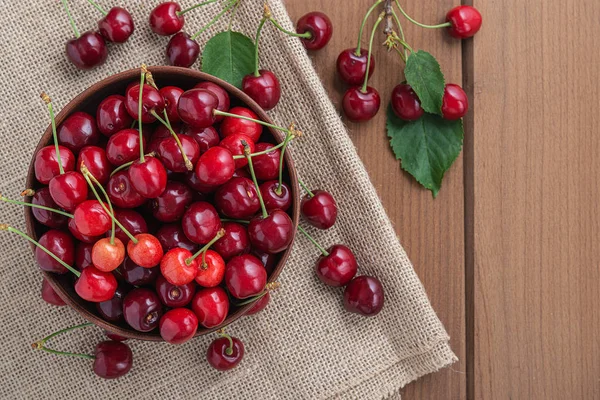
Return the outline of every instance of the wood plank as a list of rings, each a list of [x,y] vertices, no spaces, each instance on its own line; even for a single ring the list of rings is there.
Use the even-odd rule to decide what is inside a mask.
[[[594,0],[565,0],[558,2],[542,0],[473,0],[484,16],[484,25],[474,42],[474,179],[475,365],[474,399],[572,398],[600,398],[599,305],[600,301],[599,242],[600,211],[598,205],[600,172],[599,105],[600,85],[598,78],[600,1]]]
[[[374,120],[362,125],[348,124],[351,136],[398,234],[426,289],[433,306],[451,336],[451,344],[460,361],[450,368],[421,379],[405,388],[402,395],[407,399],[464,398],[466,393],[464,290],[464,240],[463,181],[462,158],[458,160],[448,173],[438,198],[434,200],[429,192],[423,189],[406,173],[402,172],[389,147],[385,131],[385,111],[393,87],[403,80],[401,61],[378,45],[376,52],[376,71],[370,84],[379,90],[384,104],[379,114]],[[287,0],[286,4],[293,21],[308,11],[321,10],[330,16],[334,25],[334,37],[323,51],[312,53],[315,66],[334,102],[339,107],[344,87],[335,76],[335,61],[342,50],[356,45],[358,29],[369,3],[361,0],[347,0],[343,2],[324,0]],[[443,32],[422,30],[407,23],[405,27],[408,40],[414,47],[428,50],[438,58],[449,81],[461,83],[461,42],[448,39]],[[423,2],[415,0],[403,1],[405,8],[413,17],[423,21],[439,21],[444,19],[445,13],[458,1],[448,0]],[[384,39],[383,35],[377,37],[377,43],[382,43]],[[373,21],[364,29],[370,32]]]

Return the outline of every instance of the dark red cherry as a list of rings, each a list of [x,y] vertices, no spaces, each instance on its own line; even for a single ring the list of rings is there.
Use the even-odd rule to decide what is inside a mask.
[[[106,136],[110,136],[122,130],[131,126],[133,119],[126,110],[125,103],[125,97],[120,95],[110,95],[102,101],[98,107],[96,114],[96,119],[99,131]]]
[[[212,82],[205,81],[196,85],[194,88],[202,89],[207,90],[213,93],[218,99],[218,103],[217,110],[224,112],[228,112],[230,107],[230,98],[228,92],[220,86]],[[216,116],[216,122],[221,122],[224,117],[222,116]]]
[[[308,13],[300,18],[297,23],[297,32],[301,34],[307,32],[311,34],[310,38],[300,38],[305,48],[309,50],[318,50],[323,48],[331,39],[333,32],[333,26],[328,16],[324,13],[315,11]]]
[[[239,299],[243,299],[258,295],[263,291],[267,282],[267,273],[262,263],[255,256],[248,254],[233,257],[227,264],[225,272],[225,282],[228,290],[232,296]]]
[[[262,183],[259,187],[265,206],[268,212],[278,209],[284,211],[288,210],[292,203],[292,195],[289,186],[283,181],[280,189],[278,180],[270,180]]]
[[[360,314],[366,316],[374,316],[380,312],[384,304],[384,291],[381,283],[377,278],[369,276],[360,276],[353,279],[346,287],[344,291],[343,300],[344,307],[347,311]]]
[[[153,199],[157,197],[164,192],[167,184],[167,173],[163,164],[156,157],[146,157],[144,161],[136,160],[130,167],[128,171],[130,180],[134,189],[141,195],[146,198]]]
[[[52,287],[46,279],[44,278],[42,282],[41,295],[42,299],[49,304],[57,306],[62,306],[67,305]]]
[[[74,242],[72,236],[63,231],[55,230],[49,230],[39,238],[39,243],[64,262],[69,265],[73,265],[75,255]],[[35,247],[35,259],[40,268],[45,271],[63,274],[67,272],[66,268],[45,252],[38,247]]]
[[[249,146],[251,154],[255,152],[255,144],[253,140],[249,137],[245,135],[241,134],[234,134],[224,138],[218,145],[227,149],[234,155],[244,155],[244,142]],[[235,166],[236,170],[244,167],[249,164],[246,158],[235,159]]]
[[[75,267],[80,271],[89,266],[93,265],[91,256],[92,252],[93,245],[92,243],[78,242],[75,248]]]
[[[167,169],[174,172],[188,172],[187,168],[180,149],[174,137],[171,136],[162,140],[157,147],[158,156]],[[200,147],[196,141],[190,136],[180,134],[178,137],[181,143],[183,149],[189,161],[194,165],[196,164],[200,156]]]
[[[221,255],[215,251],[208,249],[204,255],[204,265],[202,262],[202,258],[198,256],[198,265],[195,280],[197,284],[203,287],[216,287],[222,282],[225,272],[225,262]]]
[[[424,111],[418,97],[410,85],[404,84],[399,84],[393,89],[391,100],[391,105],[394,112],[398,117],[406,121],[416,121],[423,115]]]
[[[279,256],[275,254],[272,254],[260,251],[256,249],[253,249],[251,254],[258,258],[265,267],[268,275],[272,273],[276,266],[279,260]]]
[[[124,343],[117,341],[104,341],[95,346],[93,369],[95,374],[105,379],[115,379],[126,375],[131,369],[133,362],[133,355],[131,349]]]
[[[289,216],[284,212],[280,210],[274,210],[265,218],[258,216],[253,218],[248,226],[248,232],[251,244],[255,248],[262,251],[270,253],[278,253],[288,248],[293,239],[294,229],[293,223]]]
[[[98,22],[99,32],[106,40],[117,43],[122,43],[127,41],[134,31],[134,23],[130,13],[126,9],[119,7],[113,7],[108,12],[106,16]]]
[[[71,212],[75,209],[77,205],[86,200],[88,195],[88,186],[86,181],[81,173],[72,171],[56,176],[49,182],[49,188],[52,198],[57,205],[67,211]]]
[[[151,268],[146,268],[139,266],[133,262],[130,258],[126,256],[122,265],[117,270],[125,280],[127,282],[135,286],[143,286],[153,284],[160,274],[160,269],[158,266]]]
[[[198,245],[189,240],[186,236],[180,224],[175,223],[173,224],[165,224],[160,227],[156,234],[157,238],[161,244],[164,252],[165,253],[174,248],[179,247],[183,248],[193,253],[199,250]]]
[[[83,235],[90,236],[99,236],[105,234],[110,229],[111,223],[111,217],[106,212],[102,206],[102,204],[96,200],[87,200],[77,205],[73,214],[77,231]]]
[[[99,33],[89,31],[84,33],[78,38],[69,40],[66,45],[66,54],[70,61],[78,68],[83,70],[87,70],[103,64],[105,62],[108,53],[104,39]]]
[[[165,101],[164,99],[158,90],[148,84],[144,84],[142,91],[142,122],[145,124],[153,123],[157,119],[150,113],[154,111],[161,116],[165,107]],[[128,112],[133,119],[139,120],[138,112],[139,110],[139,97],[140,85],[136,84],[127,90],[125,98],[125,105]]]
[[[79,152],[84,146],[93,145],[97,144],[100,138],[100,134],[97,129],[94,117],[84,112],[75,112],[68,117],[57,129],[57,136],[59,144],[68,148],[75,153]]]
[[[221,255],[224,260],[228,262],[232,257],[248,253],[250,250],[250,243],[246,227],[240,224],[232,222],[223,222],[222,226],[226,234],[213,244],[212,248]]]
[[[209,202],[195,202],[189,206],[182,219],[182,227],[185,234],[192,241],[199,244],[206,244],[212,240],[217,234],[221,226],[221,221],[215,208]]]
[[[277,149],[265,154],[253,157],[252,160],[255,173],[258,180],[266,181],[267,180],[277,179],[279,174],[279,170],[281,151]],[[274,145],[269,143],[257,143],[255,147],[255,152],[261,152],[274,147]]]
[[[190,282],[186,284],[177,286],[170,283],[161,275],[156,279],[156,291],[161,301],[165,306],[174,308],[183,307],[189,304],[195,292],[196,285],[194,281]]]
[[[117,220],[134,236],[141,233],[148,233],[148,227],[145,219],[141,214],[131,209],[114,208],[114,214]],[[115,237],[119,238],[125,246],[129,242],[130,238],[118,225],[115,225]],[[106,234],[107,238],[111,235],[112,231],[110,228]]]
[[[97,303],[109,300],[114,297],[117,287],[117,280],[111,272],[105,272],[99,270],[93,266],[90,266],[81,271],[81,274],[74,285],[76,293],[83,299],[87,301]]]
[[[79,231],[76,224],[75,223],[75,219],[71,218],[68,222],[68,228],[72,235],[78,240],[85,243],[92,244],[93,244],[102,238],[102,236],[92,236],[84,235],[80,232]]]
[[[123,318],[123,299],[126,293],[127,289],[126,285],[122,284],[117,287],[117,289],[113,297],[109,300],[102,302],[96,304],[96,308],[99,314],[106,320],[113,322],[120,322]]]
[[[252,307],[247,311],[245,315],[253,315],[258,313],[265,309],[269,302],[270,298],[270,294],[268,291],[266,294],[256,301]]]
[[[251,176],[247,168],[239,168],[235,170],[233,177],[240,177],[251,178]]]
[[[47,186],[51,180],[60,173],[56,156],[55,145],[51,145],[42,148],[36,154],[34,162],[34,171],[36,179],[41,183]],[[59,151],[62,165],[65,172],[73,171],[75,167],[75,157],[69,149],[63,146],[59,146]]]
[[[174,181],[170,181],[161,195],[151,201],[150,206],[152,211],[152,215],[158,220],[162,222],[173,222],[181,219],[187,208],[193,201],[193,194],[190,188],[186,185],[182,183]]]
[[[197,61],[200,51],[200,45],[185,32],[179,32],[170,39],[167,46],[166,54],[169,65],[189,68]]]
[[[368,50],[360,48],[360,54],[357,54],[357,50],[354,48],[350,48],[341,52],[337,59],[337,64],[336,64],[339,77],[346,83],[353,86],[361,85],[364,83],[368,60]],[[371,54],[371,61],[369,65],[369,79],[372,75],[375,68],[375,59]]]
[[[95,146],[85,146],[79,153],[77,161],[77,171],[81,172],[81,167],[84,163],[91,175],[95,177],[101,185],[106,185],[110,177],[113,167],[110,163],[103,148]]]
[[[172,137],[172,134],[167,126],[160,124],[154,131],[153,135],[151,136],[149,145],[146,148],[146,152],[148,153],[152,151],[157,153],[158,147],[163,140]],[[176,122],[171,125],[173,131],[177,134],[181,129],[181,125]]]
[[[184,15],[177,14],[181,11],[181,7],[175,2],[163,2],[157,6],[150,12],[149,23],[152,30],[159,35],[168,36],[172,35],[181,30],[184,24]]]
[[[38,208],[32,207],[31,210],[34,217],[38,222],[48,227],[58,229],[66,227],[69,218],[60,214]],[[49,189],[45,187],[36,191],[31,201],[32,204],[39,205],[55,209],[59,208],[51,197]]]
[[[142,288],[136,288],[129,292],[125,297],[123,301],[123,314],[126,322],[135,330],[143,332],[149,332],[158,326],[162,313],[163,307],[157,294],[153,290]]]
[[[308,194],[303,197],[301,204],[301,211],[306,220],[312,225],[320,229],[328,229],[334,225],[337,217],[337,206],[334,198],[329,192],[321,190],[314,190],[312,193],[312,197]]]
[[[230,304],[226,291],[220,287],[200,289],[195,295],[191,304],[191,308],[196,315],[200,324],[201,325],[206,328],[213,328],[223,323],[228,313]]]
[[[219,185],[208,185],[201,182],[196,173],[192,171],[186,174],[184,180],[187,185],[198,192],[200,194],[204,195],[209,194],[213,192],[217,189]]]
[[[205,185],[216,186],[221,185],[231,179],[235,170],[235,161],[230,151],[223,147],[216,146],[211,148],[203,154],[200,157],[195,167],[195,172],[198,178],[199,182]]]
[[[221,337],[211,342],[207,351],[207,361],[212,367],[220,371],[226,371],[234,368],[239,364],[243,357],[244,353],[244,344],[238,339],[231,336],[231,343],[228,338]]]
[[[244,76],[242,83],[242,90],[266,111],[273,109],[279,102],[281,95],[281,90],[279,81],[274,73],[268,70],[260,70],[258,76],[251,74]]]
[[[106,189],[110,199],[114,206],[125,208],[135,208],[140,206],[146,202],[146,198],[140,195],[133,187],[129,178],[129,174],[127,170],[123,171],[119,171],[110,178]]]
[[[465,5],[454,7],[449,11],[446,17],[446,21],[450,22],[451,26],[448,29],[449,34],[454,37],[460,39],[464,39],[472,37],[480,30],[482,23],[482,17],[478,10],[471,6]]]
[[[166,312],[161,318],[159,326],[161,337],[167,342],[173,344],[181,344],[193,338],[198,328],[198,320],[195,314],[190,310],[186,308],[176,308]]]
[[[380,97],[377,91],[373,87],[368,87],[364,93],[360,87],[352,87],[347,90],[343,98],[342,104],[344,112],[348,119],[353,122],[363,122],[372,119],[377,113],[380,107]]]
[[[216,121],[214,111],[218,105],[218,97],[210,91],[203,89],[192,89],[185,92],[180,96],[178,104],[178,112],[182,121],[195,128],[205,128],[213,125]]]
[[[322,282],[330,286],[339,287],[344,286],[352,280],[356,274],[358,266],[355,258],[351,250],[347,247],[343,245],[334,245],[326,251],[330,254],[327,256],[321,255],[316,264],[315,270],[317,275]]]
[[[445,90],[443,98],[442,113],[444,119],[449,120],[457,120],[464,117],[468,111],[469,107],[468,98],[466,94],[462,88],[455,84],[446,84]]]
[[[251,138],[255,143],[259,140],[263,130],[262,126],[256,122],[234,117],[225,117],[221,124],[221,136],[226,137],[235,134],[242,134]],[[250,109],[243,107],[235,107],[228,111],[229,113],[258,120],[258,116]]]
[[[164,254],[160,242],[153,235],[146,233],[142,233],[135,236],[137,243],[130,241],[127,245],[127,253],[134,263],[145,268],[151,268],[159,264]]]
[[[219,135],[215,128],[211,126],[204,128],[193,128],[187,125],[182,129],[182,133],[191,137],[197,142],[199,146],[200,154],[204,153],[210,148],[218,145],[220,141]]]
[[[106,155],[111,164],[118,166],[135,160],[140,157],[140,151],[139,132],[134,129],[123,129],[110,137],[106,146]],[[145,145],[145,140],[143,144]]]
[[[214,203],[218,211],[225,216],[236,219],[245,219],[254,216],[260,208],[260,204],[254,183],[249,178],[232,178],[218,189],[215,194]]]
[[[178,103],[180,96],[185,92],[181,88],[174,86],[166,86],[159,90],[165,101],[165,107],[167,114],[170,123],[175,123],[180,121],[179,115],[177,109]]]

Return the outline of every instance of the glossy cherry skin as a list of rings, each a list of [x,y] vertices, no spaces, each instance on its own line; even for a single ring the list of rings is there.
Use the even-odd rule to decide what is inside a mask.
[[[380,312],[384,304],[384,291],[380,281],[377,278],[369,276],[358,276],[351,281],[346,287],[344,291],[343,300],[344,307],[347,311],[367,316],[374,316]]]
[[[284,211],[288,210],[292,203],[292,195],[289,186],[283,181],[280,190],[278,180],[270,180],[262,183],[259,187],[265,206],[268,212],[278,209]],[[277,193],[279,189],[280,193]]]
[[[84,146],[93,145],[97,144],[100,138],[100,134],[96,126],[95,118],[84,112],[75,112],[68,117],[57,129],[57,136],[59,144],[68,148],[75,153],[79,152]]]
[[[117,166],[136,160],[140,157],[140,149],[139,132],[134,129],[123,129],[110,137],[106,146],[106,155],[109,161],[112,165]],[[145,140],[143,144],[145,145]]]
[[[80,271],[89,266],[93,265],[91,256],[92,252],[93,245],[92,243],[78,242],[75,248],[75,267]]]
[[[268,304],[270,300],[270,294],[268,291],[266,294],[256,301],[252,307],[244,314],[247,315],[253,315],[258,313],[265,309]]]
[[[120,322],[123,318],[123,299],[126,293],[127,288],[124,284],[118,286],[116,291],[113,297],[107,301],[101,302],[96,304],[96,308],[99,314],[106,320],[113,322]]]
[[[74,214],[75,224],[77,228],[77,231],[84,235],[91,236],[99,236],[105,234],[111,226],[111,218],[102,207],[101,203],[96,200],[86,200],[78,205],[75,209]]]
[[[445,90],[443,98],[442,113],[444,119],[449,120],[457,120],[464,117],[467,114],[469,107],[468,97],[464,91],[459,85],[453,84],[446,84]]]
[[[198,177],[195,172],[190,172],[185,175],[184,182],[190,187],[195,190],[202,195],[206,195],[215,191],[218,187],[218,185],[209,185],[202,183]]]
[[[158,296],[155,291],[143,288],[136,288],[129,292],[125,297],[123,301],[123,314],[126,322],[135,330],[143,332],[149,332],[158,326],[162,313],[163,307]]]
[[[107,57],[108,53],[104,39],[99,33],[89,31],[84,33],[78,38],[69,40],[66,45],[66,53],[69,60],[78,68],[83,70],[87,70],[103,64]]]
[[[223,147],[216,146],[209,149],[203,154],[200,157],[195,167],[195,174],[197,175],[199,182],[205,185],[218,186],[223,184],[232,178],[235,168],[235,161],[230,151]]]
[[[36,179],[41,183],[47,186],[51,180],[60,173],[56,156],[55,145],[51,145],[42,148],[36,154],[34,162],[34,171]],[[65,172],[73,171],[75,167],[75,157],[69,149],[63,146],[59,146],[59,151],[62,165]]]
[[[149,23],[152,30],[159,35],[168,36],[175,34],[182,29],[185,21],[183,15],[176,14],[181,11],[181,7],[175,2],[163,2],[154,8],[151,12],[149,18]]]
[[[224,112],[228,112],[230,107],[230,98],[228,92],[220,86],[212,82],[205,81],[196,85],[194,88],[203,89],[207,90],[213,93],[218,99],[218,103],[217,110]],[[221,122],[224,117],[222,116],[216,116],[216,122]]]
[[[118,172],[110,178],[106,188],[106,190],[113,205],[122,208],[135,208],[140,206],[146,202],[146,198],[145,198],[135,190],[130,180],[128,170]]]
[[[101,236],[92,236],[84,235],[80,232],[79,232],[75,223],[75,219],[69,219],[68,224],[68,228],[72,235],[78,240],[85,243],[89,243],[92,244],[101,239]]]
[[[221,221],[215,208],[209,202],[195,202],[189,206],[182,219],[182,227],[185,234],[190,240],[201,245],[206,244],[212,240],[217,234],[221,226]]]
[[[133,355],[131,349],[124,343],[112,340],[110,341],[104,341],[95,346],[93,369],[95,374],[105,379],[115,379],[126,375],[131,369],[133,362]]]
[[[134,263],[145,268],[151,268],[159,264],[163,256],[162,246],[155,236],[147,233],[142,233],[134,236],[138,240],[138,244],[131,241],[127,244],[127,253]]]
[[[73,265],[75,255],[73,238],[67,233],[63,231],[53,230],[49,230],[39,238],[38,242],[64,262],[69,265]],[[67,269],[45,252],[38,247],[36,247],[34,252],[36,261],[40,268],[45,271],[63,274],[67,272]]]
[[[362,85],[364,82],[367,69],[368,59],[368,50],[360,48],[360,55],[356,55],[356,48],[350,48],[341,52],[337,59],[336,65],[338,74],[342,81],[350,85],[355,86]],[[369,65],[369,79],[372,75],[375,68],[375,59],[371,54],[371,61]]]
[[[57,229],[66,228],[69,218],[57,213],[33,207],[32,206],[31,210],[34,217],[38,222],[48,227]],[[49,189],[45,186],[44,188],[38,189],[32,197],[31,202],[33,204],[39,205],[55,209],[59,209],[59,208],[51,197]]]
[[[199,250],[199,246],[188,239],[185,234],[180,224],[176,223],[172,224],[165,224],[160,227],[156,234],[157,239],[159,240],[165,253],[174,248],[179,247],[183,248],[193,253]]]
[[[160,196],[150,202],[151,205],[152,215],[158,220],[162,222],[173,222],[181,219],[187,208],[193,201],[193,194],[190,188],[186,185],[182,183],[174,181],[167,182],[166,188]]]
[[[42,282],[41,295],[42,299],[49,304],[56,306],[63,306],[67,304],[60,297],[48,282],[45,278]]]
[[[264,266],[268,276],[271,274],[275,268],[279,259],[278,255],[264,252],[260,251],[254,248],[251,253],[251,254],[259,259]]]
[[[228,313],[230,304],[226,291],[220,287],[200,289],[192,299],[191,308],[198,318],[199,324],[206,328],[213,328],[223,323]]]
[[[183,285],[174,285],[169,282],[161,275],[156,279],[156,291],[161,301],[165,306],[173,308],[183,307],[190,303],[195,292],[196,285],[193,281]]]
[[[347,284],[353,279],[356,274],[358,266],[355,258],[351,250],[347,247],[343,245],[334,245],[326,251],[330,254],[327,256],[321,255],[318,260],[315,268],[318,278],[327,285],[337,287],[345,286]]]
[[[328,16],[321,12],[310,12],[300,18],[297,23],[297,32],[300,33],[310,32],[311,36],[310,38],[300,38],[305,48],[309,50],[318,50],[323,48],[331,39],[333,32],[333,26]]]
[[[167,184],[167,173],[163,164],[156,157],[146,157],[144,161],[136,160],[130,167],[128,171],[130,180],[135,190],[141,195],[146,198],[154,199],[164,192]]]
[[[266,181],[278,178],[281,153],[280,149],[276,149],[262,155],[256,156],[252,158],[255,173],[258,180]],[[261,152],[274,147],[274,145],[269,143],[257,143],[255,147],[255,152]]]
[[[398,84],[393,90],[391,100],[392,109],[399,118],[406,121],[416,121],[425,113],[421,105],[420,100],[410,85],[404,84]]]
[[[222,214],[230,218],[237,219],[245,219],[254,216],[260,208],[260,204],[257,192],[254,183],[249,178],[233,178],[224,184],[215,192],[214,203],[218,211]]]
[[[216,118],[213,112],[218,107],[218,98],[213,92],[203,89],[192,89],[185,92],[180,96],[178,104],[178,112],[182,121],[195,128],[205,128],[211,126],[216,122]]]
[[[95,177],[101,185],[106,185],[110,177],[113,167],[110,163],[103,148],[95,146],[85,146],[79,153],[77,161],[77,171],[81,172],[81,167],[84,163],[91,175]]]
[[[226,137],[235,134],[242,134],[248,136],[256,143],[260,138],[263,129],[261,125],[253,121],[251,121],[233,117],[225,117],[221,124],[221,133],[223,137]],[[228,111],[229,113],[257,120],[260,118],[250,109],[243,107],[235,107]]]
[[[93,266],[90,266],[81,271],[81,275],[77,280],[74,286],[77,294],[84,300],[97,303],[109,300],[114,297],[117,287],[117,280],[111,272],[105,272],[99,270]]]
[[[205,264],[202,264],[202,259],[200,255],[198,258],[198,266],[195,280],[200,286],[207,287],[214,287],[218,285],[222,282],[225,272],[225,262],[218,252],[211,250],[207,250],[205,254]]]
[[[161,273],[167,281],[173,285],[179,286],[188,284],[194,280],[198,267],[198,263],[197,259],[191,259],[193,254],[187,250],[180,248],[175,248],[168,251],[163,257],[160,262]],[[189,264],[187,260],[191,260]]]
[[[158,90],[148,84],[144,84],[142,91],[142,122],[145,124],[153,123],[157,120],[150,112],[154,111],[161,116],[165,107],[165,101],[164,99]],[[127,111],[134,120],[139,120],[138,110],[139,112],[139,98],[140,84],[135,84],[127,90],[125,104]]]
[[[166,55],[169,65],[189,68],[197,61],[200,51],[200,45],[185,32],[177,32],[170,40],[167,46]]]
[[[292,221],[286,213],[280,210],[273,211],[265,218],[258,216],[252,219],[248,226],[248,232],[251,244],[255,248],[262,251],[270,253],[278,253],[288,248],[292,241],[294,228]]]
[[[134,23],[130,13],[126,9],[119,7],[113,7],[108,12],[106,16],[98,22],[99,32],[106,40],[117,43],[122,43],[127,41],[134,31]]]
[[[186,308],[175,308],[165,313],[160,320],[159,328],[161,337],[167,342],[173,344],[181,344],[193,338],[198,328],[198,320],[195,314],[190,310]]]
[[[72,212],[77,206],[79,204],[87,199],[88,193],[88,186],[86,181],[81,173],[72,171],[54,177],[49,184],[49,188],[52,198],[57,205],[67,211]]]
[[[179,115],[177,109],[179,99],[184,90],[178,87],[174,86],[165,86],[158,91],[163,96],[165,103],[165,107],[167,114],[170,123],[175,123],[180,121]]]
[[[224,260],[227,261],[236,256],[248,253],[250,250],[250,244],[248,234],[244,225],[232,222],[223,222],[222,226],[226,234],[213,244],[212,248],[221,255]]]
[[[231,338],[233,345],[230,349],[230,342],[226,337],[221,337],[214,340],[209,346],[207,352],[207,361],[212,367],[220,371],[226,371],[234,368],[239,364],[243,357],[244,353],[244,344],[238,339],[232,336]]]
[[[274,73],[268,70],[259,70],[259,75],[251,74],[244,76],[242,83],[242,90],[266,111],[273,109],[279,102],[281,95],[281,90],[279,81]]]
[[[376,115],[380,107],[381,100],[377,91],[373,87],[368,87],[364,93],[360,87],[352,87],[347,90],[342,101],[342,105],[345,115],[350,121],[355,123],[368,121]]]
[[[251,154],[255,152],[255,144],[253,140],[249,137],[245,135],[241,134],[234,134],[226,137],[218,145],[229,150],[234,156],[239,155],[244,155],[244,142],[249,146]],[[235,166],[236,170],[244,167],[249,164],[246,158],[235,159]]]
[[[218,145],[220,141],[219,135],[215,128],[211,126],[206,128],[196,128],[190,127],[186,125],[182,130],[182,133],[191,137],[197,142],[199,146],[200,154],[204,153],[210,148]]]
[[[316,190],[312,192],[314,196],[312,197],[308,194],[304,196],[301,202],[301,211],[306,220],[312,225],[320,229],[328,229],[334,225],[337,217],[337,206],[334,198],[329,192],[321,190]]]
[[[125,105],[125,97],[120,95],[110,95],[103,100],[98,107],[96,113],[96,120],[99,131],[106,136],[110,136],[121,130],[130,127],[133,121],[133,119],[127,112]]]
[[[118,268],[118,271],[125,280],[127,282],[135,286],[142,286],[149,285],[155,282],[160,274],[160,269],[158,266],[151,268],[145,268],[138,265],[133,262],[130,258],[126,256],[124,261],[122,265]]]
[[[451,26],[447,28],[450,35],[459,39],[464,39],[472,37],[480,30],[482,23],[482,17],[479,11],[472,6],[462,5],[463,6],[458,6],[450,10],[447,14],[446,21],[451,23]]]
[[[145,218],[139,213],[130,209],[124,209],[114,208],[114,214],[117,220],[134,236],[141,233],[148,233],[148,228]],[[129,243],[129,238],[118,225],[115,225],[115,236],[121,240],[125,244]],[[111,228],[106,232],[106,237],[110,236],[112,232]]]
[[[122,241],[115,237],[113,245],[110,242],[110,238],[102,238],[95,243],[92,250],[92,261],[95,267],[100,270],[106,272],[111,272],[121,265],[125,257],[125,248]]]
[[[228,290],[232,296],[239,299],[243,299],[258,295],[263,291],[267,282],[267,273],[262,263],[255,256],[248,254],[233,257],[227,264],[225,272],[225,282]]]
[[[174,137],[169,137],[164,139],[158,144],[157,149],[158,156],[167,169],[173,172],[188,172],[188,171],[181,152],[177,143]],[[183,149],[187,157],[192,164],[195,165],[200,157],[200,147],[196,141],[192,137],[185,135],[177,135],[180,141]]]

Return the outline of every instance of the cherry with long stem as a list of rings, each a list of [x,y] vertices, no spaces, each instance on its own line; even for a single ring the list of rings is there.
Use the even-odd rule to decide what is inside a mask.
[[[206,262],[205,257],[207,250],[209,250],[211,246],[226,234],[225,229],[221,228],[217,233],[214,238],[209,241],[206,245],[199,250],[191,257],[185,260],[185,264],[189,266],[198,256],[202,255],[202,263],[200,266],[201,268],[206,269]]]
[[[298,226],[298,230],[306,236],[306,237],[311,243],[317,247],[322,254],[322,255],[326,257],[329,256],[329,252],[316,241],[306,230],[299,225]]]
[[[251,177],[256,189],[257,196],[261,207],[262,217],[267,218],[269,214],[268,213],[265,206],[257,179],[255,173],[249,146],[246,141],[242,140],[242,143],[244,147],[244,152],[246,159],[247,159]]]
[[[362,39],[364,28],[368,19],[377,6],[381,4],[384,0],[377,0],[368,10],[364,17],[359,30],[358,40],[356,49],[355,54],[360,57],[361,55],[361,47]],[[368,72],[368,67],[367,70]]]
[[[45,346],[46,342],[55,337],[64,333],[78,329],[86,327],[93,326],[91,322],[82,324],[60,330],[32,344],[32,348],[35,350],[39,350],[47,352],[53,354],[57,355],[78,357],[82,358],[91,359],[95,359],[95,357],[91,355],[87,354],[67,352],[54,350],[49,348]]]
[[[74,218],[73,214],[64,211],[36,204],[14,200],[8,198],[4,196],[0,195],[0,201],[12,204],[31,207],[33,208],[37,208],[59,214],[69,218]]]
[[[284,140],[282,149],[280,153],[279,168],[279,182],[277,187],[274,192],[280,197],[282,193],[283,183],[283,172],[284,158],[285,152],[289,143],[294,137],[293,133],[290,133],[294,131],[293,126],[290,129],[291,132],[286,135]]]
[[[117,173],[130,167],[135,161],[131,161],[121,165],[116,168],[111,172],[110,177],[114,176]],[[155,152],[151,152],[146,154],[145,153],[145,157],[155,157],[156,155],[156,153]]]
[[[143,89],[145,81],[145,76],[146,66],[142,63],[140,78],[139,98],[138,105],[138,123],[139,137],[140,159],[140,163],[143,164],[145,160],[143,141],[143,122],[142,120],[143,104],[142,100],[143,96]]]
[[[298,178],[298,181],[300,185],[307,193],[311,198],[315,196],[314,195],[310,189],[306,186],[300,178]]]
[[[177,16],[182,16],[191,11],[204,6],[207,5],[217,2],[219,0],[209,0],[204,2],[203,2],[187,8],[183,10],[179,11],[176,12]]]
[[[431,25],[423,24],[415,20],[408,15],[404,10],[400,4],[399,0],[396,0],[396,4],[400,11],[404,16],[407,19],[412,23],[420,27],[428,29],[437,29],[446,28],[451,26],[451,23],[449,22],[444,23],[435,25]]]
[[[383,20],[385,16],[385,13],[381,13],[375,23],[370,38],[368,50],[366,72],[364,82],[361,90],[362,94],[367,92],[367,88],[369,76],[368,72],[370,67],[373,44],[375,34],[379,25]]]
[[[70,24],[72,28],[76,38],[78,38],[81,36],[79,31],[72,16],[68,5],[67,0],[62,0],[63,6],[68,17],[69,21]]]
[[[92,0],[87,0],[90,5],[91,5],[102,14],[102,15],[107,16],[107,13],[99,4]]]
[[[236,5],[239,0],[230,0],[226,7],[210,21],[200,30],[191,37],[192,40],[197,40],[198,37],[204,32],[208,29],[216,22],[226,13],[234,6]]]
[[[54,143],[55,147],[56,157],[58,165],[60,175],[65,173],[62,163],[60,153],[55,117],[52,103],[51,99],[47,94],[43,92],[40,96],[46,105],[50,116]]]

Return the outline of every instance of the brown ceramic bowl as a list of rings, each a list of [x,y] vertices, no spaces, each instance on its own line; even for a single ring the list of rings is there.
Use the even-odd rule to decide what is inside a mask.
[[[43,275],[61,298],[87,320],[104,329],[129,338],[153,341],[162,341],[160,334],[156,330],[146,333],[135,331],[125,323],[115,324],[102,319],[96,311],[95,304],[84,301],[74,292],[73,277],[71,273],[60,275],[42,271]],[[240,90],[224,81],[207,74],[195,70],[176,67],[159,66],[148,68],[153,74],[158,86],[176,85],[186,90],[203,81],[213,82],[228,90],[233,105],[244,105],[254,111],[261,120],[273,124],[267,114],[250,98]],[[123,94],[128,84],[139,80],[139,68],[114,75],[92,86],[76,97],[56,116],[57,126],[61,124],[67,116],[77,111],[85,111],[95,116],[96,108],[103,99],[112,94]],[[291,188],[293,201],[290,215],[294,224],[294,233],[298,224],[300,204],[297,175],[290,153],[286,151],[285,156],[286,169],[285,177]],[[50,125],[37,145],[29,167],[26,188],[37,188],[41,186],[35,178],[33,165],[35,156],[40,149],[52,142],[52,133]],[[199,327],[196,336],[207,334],[233,322],[245,314],[252,304],[237,308],[232,305],[228,316],[221,326],[209,329]],[[36,240],[47,228],[38,223],[33,216],[30,208],[25,207],[25,217],[28,234]],[[274,281],[283,269],[292,249],[293,241],[289,248],[280,254],[278,262],[268,279],[269,283]],[[285,136],[280,132],[266,127],[262,136],[270,134],[275,142],[280,143]]]

